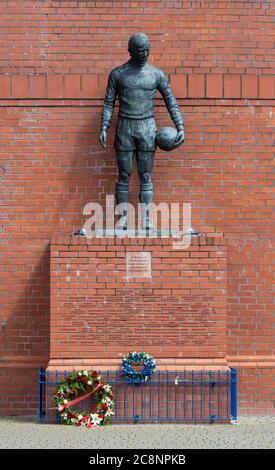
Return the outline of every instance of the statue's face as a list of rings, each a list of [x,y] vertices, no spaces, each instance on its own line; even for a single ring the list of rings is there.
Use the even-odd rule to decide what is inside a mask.
[[[150,48],[148,43],[146,43],[139,45],[135,46],[129,51],[132,58],[137,64],[141,65],[145,65],[148,59]]]

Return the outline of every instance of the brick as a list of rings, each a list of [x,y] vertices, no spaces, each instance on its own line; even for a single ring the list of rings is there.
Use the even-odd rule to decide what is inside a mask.
[[[0,78],[0,98],[10,98],[11,96],[11,77],[9,76],[1,75]]]
[[[219,74],[211,74],[206,76],[206,97],[209,98],[222,98],[223,96],[223,76]]]
[[[186,98],[187,94],[187,76],[185,75],[174,75],[174,74],[170,76],[170,84],[173,91],[176,97],[181,98]]]
[[[47,78],[47,92],[48,98],[62,98],[63,96],[63,75],[48,75]]]
[[[108,80],[108,76],[106,75],[99,75],[98,80],[99,78],[99,97],[104,97],[105,95]]]
[[[82,75],[82,97],[87,98],[96,98],[98,95],[98,75],[94,74],[89,74],[85,75]]]
[[[205,97],[205,75],[199,74],[188,75],[188,97],[191,98],[198,98]]]
[[[274,76],[260,76],[259,79],[259,98],[265,98],[270,99],[275,98],[275,81]]]
[[[12,97],[15,98],[28,98],[29,93],[28,88],[28,77],[26,76],[13,76],[12,79]]]
[[[30,76],[29,78],[30,94],[30,98],[45,98],[46,96],[46,76]]]
[[[258,76],[256,75],[243,75],[242,78],[242,97],[245,98],[257,98],[258,96]]]
[[[81,97],[80,80],[80,75],[76,74],[72,74],[74,75],[65,75],[64,78],[64,97],[67,98],[77,98]]]
[[[232,74],[228,75],[224,75],[224,97],[227,98],[240,98],[241,96],[241,76],[237,74]]]

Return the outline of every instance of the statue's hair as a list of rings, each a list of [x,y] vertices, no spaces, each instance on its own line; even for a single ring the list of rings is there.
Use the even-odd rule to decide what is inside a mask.
[[[135,47],[147,44],[150,45],[148,36],[145,33],[139,32],[135,33],[130,37],[128,44],[128,50],[130,51],[134,49]]]

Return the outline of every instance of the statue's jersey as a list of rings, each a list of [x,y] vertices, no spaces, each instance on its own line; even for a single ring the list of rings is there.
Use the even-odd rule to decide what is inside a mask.
[[[119,117],[130,119],[141,120],[154,117],[154,100],[157,90],[161,93],[171,117],[176,127],[184,123],[175,98],[172,92],[167,76],[159,69],[148,64],[140,67],[132,64],[130,61],[112,70],[109,76],[103,108],[102,117],[101,128],[109,128],[116,99],[118,96],[119,102]]]

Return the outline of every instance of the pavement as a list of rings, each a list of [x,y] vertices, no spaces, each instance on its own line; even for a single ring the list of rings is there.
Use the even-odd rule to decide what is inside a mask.
[[[173,424],[111,425],[103,427],[89,429],[57,424],[45,424],[37,423],[35,417],[0,417],[0,449],[87,449],[91,450],[106,449],[275,449],[275,416],[265,417],[240,417],[236,425],[228,424]]]

